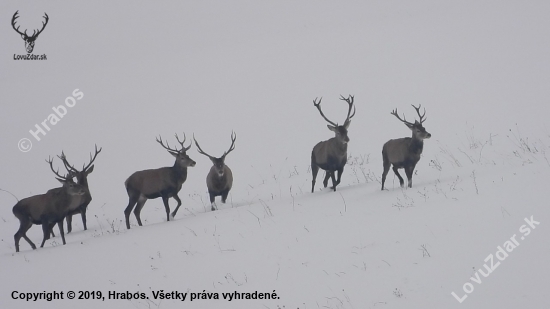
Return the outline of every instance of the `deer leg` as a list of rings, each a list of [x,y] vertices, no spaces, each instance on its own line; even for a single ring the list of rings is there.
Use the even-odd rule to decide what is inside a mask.
[[[333,191],[336,191],[337,181],[336,182],[335,172],[333,171],[331,172],[330,173],[330,177],[332,180],[332,181],[333,186],[332,187]],[[327,181],[328,183],[328,178]]]
[[[337,170],[338,174],[338,176],[337,180],[336,185],[340,184],[341,181],[341,177],[343,173],[344,168],[343,166]]]
[[[384,157],[383,167],[382,182],[382,186],[381,190],[384,190],[384,184],[391,165],[390,161],[389,163]]]
[[[86,215],[87,207],[82,207],[81,210],[81,215],[84,228],[84,230],[88,230],[87,229]]]
[[[228,188],[227,190],[223,191],[222,194],[222,203],[224,203],[225,205],[228,196],[229,190]]]
[[[66,244],[64,233],[64,229],[63,224],[64,226],[64,221],[63,219],[57,223],[61,236],[63,244],[63,245],[67,245]],[[51,227],[52,231],[55,224],[55,222]]]
[[[408,187],[411,188],[412,188],[412,177],[414,169],[414,166],[406,166],[405,168],[405,172],[407,177],[408,183]]]
[[[67,225],[67,233],[71,233],[72,229],[72,214],[68,214],[66,217]],[[52,231],[53,233],[53,228]]]
[[[21,237],[23,237],[29,244],[32,248],[35,251],[36,247],[34,243],[26,236],[26,231],[28,231],[32,226],[32,222],[28,220],[22,220],[20,223],[20,227],[19,229],[14,236],[16,252],[19,252],[19,242]]]
[[[136,208],[134,210],[134,214],[138,223],[139,226],[142,226],[142,223],[140,217],[140,213],[144,205],[147,200],[147,198],[143,196],[139,196],[141,197],[138,199]],[[164,201],[164,196],[163,199]]]
[[[328,183],[328,179],[332,176],[333,172],[334,171],[326,171],[324,181],[323,179],[323,184],[325,188],[327,187]],[[334,181],[333,184],[334,186]]]
[[[48,221],[44,220],[42,220],[43,238],[43,240],[40,246],[42,248],[47,240],[50,239],[50,234],[52,229],[52,225]],[[55,226],[55,223],[54,224]]]
[[[130,229],[129,217],[131,213],[139,198],[139,195],[130,195],[129,197],[129,201],[128,205],[124,211],[127,229]]]
[[[175,217],[176,214],[178,210],[182,203],[178,195],[177,194],[172,197],[178,202],[176,203],[178,203],[175,209],[172,213],[171,215],[173,219],[174,216]]]
[[[217,209],[217,205],[215,203],[215,196],[216,196],[214,192],[210,191],[209,192],[209,196],[211,204],[211,211],[215,211]]]
[[[312,175],[312,189],[311,191],[313,194],[315,185],[316,182],[316,178],[319,170],[319,166],[317,166],[313,161],[311,165]]]
[[[403,187],[404,187],[404,181],[400,174],[399,175],[398,169],[394,164],[393,169],[394,173],[396,174],[400,182],[400,186]]]
[[[169,220],[170,218],[170,214],[169,201],[169,197],[165,196],[162,196],[163,204],[164,204],[167,217],[167,221],[171,221]]]

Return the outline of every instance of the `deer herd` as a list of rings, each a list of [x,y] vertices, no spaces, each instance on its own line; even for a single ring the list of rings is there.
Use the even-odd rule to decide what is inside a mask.
[[[20,200],[13,208],[13,214],[20,220],[20,227],[14,236],[16,252],[19,252],[19,242],[22,236],[33,249],[37,248],[25,233],[35,224],[42,225],[43,235],[41,246],[54,234],[53,228],[57,223],[64,246],[65,240],[63,222],[66,217],[68,234],[72,231],[72,216],[81,213],[84,230],[86,230],[86,209],[92,198],[88,185],[87,176],[95,170],[93,164],[101,150],[95,146],[95,153],[90,155],[90,161],[79,170],[69,163],[63,151],[58,157],[66,170],[64,176],[54,169],[52,157],[46,160],[57,179],[63,186],[52,189],[43,194],[33,196]],[[140,213],[147,200],[161,197],[165,208],[167,221],[174,217],[182,203],[178,195],[188,176],[187,169],[197,164],[187,153],[192,146],[192,142],[185,146],[186,138],[185,133],[182,142],[176,133],[175,137],[180,147],[172,148],[159,137],[155,140],[175,158],[174,166],[138,171],[129,176],[125,183],[129,201],[124,211],[126,227],[130,230],[130,215],[133,209],[138,225],[142,226]],[[329,120],[324,114],[321,108],[321,99],[312,102],[328,125],[328,129],[334,132],[334,137],[316,144],[311,152],[312,194],[315,189],[316,177],[320,167],[326,172],[323,184],[327,188],[329,177],[333,183],[331,189],[335,191],[341,180],[342,174],[347,161],[347,149],[349,141],[348,129],[355,114],[354,97],[350,95],[346,98],[341,95],[340,100],[347,102],[348,108],[347,115],[342,125]],[[432,137],[423,126],[425,119],[425,111],[421,114],[419,107],[412,105],[420,119],[412,123],[400,117],[396,109],[390,112],[413,132],[411,137],[391,139],[382,146],[383,168],[381,190],[383,189],[391,164],[402,188],[405,182],[397,170],[403,168],[408,179],[408,187],[412,188],[412,174],[423,150],[423,140]],[[209,158],[213,164],[205,179],[213,212],[218,208],[214,200],[219,195],[224,204],[233,185],[233,175],[231,170],[225,163],[226,156],[235,149],[236,134],[232,131],[230,148],[220,157],[215,157],[205,153],[193,135],[193,140],[199,153]],[[176,209],[170,214],[169,198],[173,198],[177,203]]]

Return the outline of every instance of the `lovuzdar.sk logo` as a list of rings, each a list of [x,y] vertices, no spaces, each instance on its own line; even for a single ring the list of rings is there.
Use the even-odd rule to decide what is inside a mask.
[[[11,24],[13,28],[21,37],[25,42],[25,47],[28,55],[18,55],[14,54],[14,60],[47,60],[46,54],[36,55],[32,54],[33,50],[34,50],[35,42],[37,38],[43,31],[48,23],[49,19],[48,15],[45,12],[43,18],[46,20],[42,22],[42,29],[38,30],[38,29],[33,30],[33,35],[27,35],[27,29],[23,32],[20,31],[20,26],[16,26],[16,19],[19,18],[18,11],[16,11],[12,18]]]

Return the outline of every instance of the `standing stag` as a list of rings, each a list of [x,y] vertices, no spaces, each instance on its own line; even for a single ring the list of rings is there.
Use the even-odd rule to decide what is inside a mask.
[[[206,178],[207,187],[209,193],[212,211],[216,210],[215,197],[220,195],[222,199],[222,203],[225,203],[230,190],[231,190],[233,181],[232,171],[224,162],[226,155],[230,153],[235,148],[234,144],[236,140],[236,135],[232,131],[231,139],[232,143],[228,150],[219,158],[211,156],[203,151],[196,140],[194,136],[193,137],[199,153],[205,155],[211,160],[213,164]]]
[[[164,145],[161,136],[155,140],[172,155],[177,159],[172,167],[165,167],[157,169],[144,170],[133,173],[125,182],[126,189],[129,197],[129,202],[124,212],[125,216],[127,229],[130,229],[129,216],[137,202],[134,212],[136,218],[139,226],[143,226],[139,215],[147,199],[162,198],[165,208],[167,217],[167,221],[170,221],[170,210],[168,202],[169,198],[174,198],[178,203],[171,215],[174,217],[182,203],[178,195],[182,185],[187,180],[187,168],[195,166],[196,162],[191,159],[185,152],[190,149],[192,142],[188,147],[184,147],[184,143],[186,139],[184,132],[184,140],[180,141],[176,133],[175,137],[182,148],[179,150],[170,148],[168,144]]]
[[[340,183],[342,174],[347,160],[347,145],[349,141],[348,132],[348,128],[351,122],[351,118],[355,115],[354,97],[350,95],[347,99],[341,96],[340,99],[347,102],[348,106],[348,112],[343,125],[341,126],[329,120],[323,113],[320,106],[322,98],[317,103],[317,99],[313,100],[314,105],[319,111],[321,115],[329,124],[327,128],[335,133],[335,137],[328,140],[319,142],[313,149],[311,154],[312,184],[312,194],[314,190],[316,178],[319,168],[325,170],[326,174],[323,183],[324,187],[327,187],[329,176],[332,180],[333,190],[336,191],[336,186]],[[338,171],[338,178],[336,181],[334,173]],[[351,113],[353,107],[353,115]]]
[[[393,165],[393,170],[399,179],[401,188],[404,186],[404,181],[398,171],[399,168],[404,168],[408,181],[408,187],[412,189],[412,177],[415,166],[420,159],[421,154],[423,150],[423,140],[431,138],[431,134],[427,132],[422,125],[426,118],[424,118],[426,111],[421,115],[419,109],[420,111],[421,104],[417,107],[413,105],[420,119],[414,123],[406,121],[405,116],[401,119],[398,114],[396,109],[391,113],[407,126],[412,132],[412,137],[403,138],[390,140],[384,144],[382,152],[384,169],[382,177],[382,186],[381,190],[384,190],[385,179],[391,165]]]
[[[68,233],[71,233],[72,229],[72,216],[76,214],[81,214],[84,230],[87,230],[86,219],[86,213],[88,204],[91,202],[92,198],[89,189],[87,177],[89,174],[93,172],[94,167],[93,163],[100,152],[101,152],[102,148],[98,150],[95,144],[95,153],[92,158],[92,154],[90,152],[90,161],[87,165],[83,165],[83,167],[81,171],[78,170],[68,162],[63,151],[61,156],[58,156],[62,161],[67,171],[76,177],[78,184],[83,186],[85,193],[81,200],[81,204],[75,209],[68,213],[66,217]]]
[[[63,243],[63,245],[66,245],[63,226],[63,220],[68,213],[78,207],[81,203],[81,199],[85,192],[85,188],[81,185],[74,182],[73,179],[74,175],[70,172],[65,176],[61,176],[58,172],[54,170],[52,163],[53,159],[49,158],[48,162],[58,181],[62,183],[62,187],[49,190],[44,194],[32,196],[21,200],[13,207],[12,212],[20,220],[20,227],[14,236],[16,252],[19,252],[19,242],[22,237],[29,243],[32,249],[36,249],[35,244],[27,237],[26,232],[31,228],[33,224],[42,225],[43,233],[43,240],[40,247],[44,246],[45,241],[49,239],[53,228],[57,222]]]

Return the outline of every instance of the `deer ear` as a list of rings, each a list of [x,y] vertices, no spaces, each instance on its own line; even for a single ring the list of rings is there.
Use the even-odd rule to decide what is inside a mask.
[[[177,158],[178,154],[177,153],[169,152],[171,155]]]
[[[405,123],[407,127],[411,130],[413,130],[415,125],[416,124]]]
[[[24,39],[25,39],[25,37],[22,33],[21,35],[21,38]]]
[[[94,169],[94,165],[92,165],[86,172],[87,175],[92,173]]]
[[[337,128],[331,125],[327,125],[328,129],[334,132],[337,132]]]
[[[65,184],[66,182],[66,180],[58,178],[55,179],[58,180],[60,183]]]

